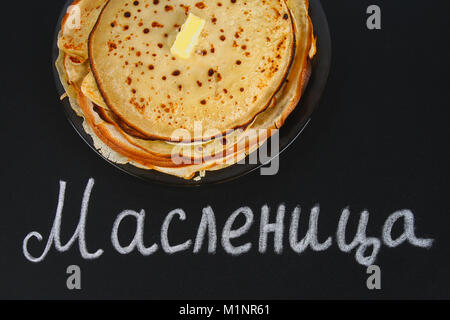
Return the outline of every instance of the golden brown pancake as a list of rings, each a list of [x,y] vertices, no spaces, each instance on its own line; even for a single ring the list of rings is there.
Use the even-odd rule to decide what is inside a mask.
[[[287,67],[280,79],[271,84],[272,90],[266,92],[270,98],[261,110],[255,113],[248,123],[241,128],[222,126],[229,136],[201,142],[179,144],[149,136],[107,103],[106,95],[98,86],[98,74],[91,68],[93,64],[89,56],[86,62],[66,44],[67,38],[60,36],[58,44],[61,51],[57,64],[62,81],[74,110],[85,118],[84,129],[93,137],[95,145],[106,158],[117,163],[131,163],[139,167],[155,170],[187,179],[191,179],[199,172],[219,170],[235,163],[257,149],[274,132],[270,129],[279,129],[297,104],[309,78],[310,66],[310,52],[315,51],[311,22],[308,13],[308,1],[286,0],[272,1],[281,7],[275,7],[280,14],[286,10],[290,24],[288,37],[292,43],[289,59],[285,59]],[[86,21],[96,20],[98,26],[109,5],[103,0],[98,3],[97,7],[106,9],[102,10],[81,11],[88,12],[90,18],[82,17]],[[223,67],[220,77],[234,79],[238,84],[240,78],[245,77],[242,73],[236,73],[234,68]],[[173,57],[168,50],[160,62],[175,61],[181,64],[181,59]],[[88,37],[86,28],[80,28],[78,38],[85,39],[86,46]],[[175,97],[179,89],[174,90],[160,86],[160,90],[166,90],[165,94]],[[165,10],[165,5],[173,5],[175,1],[160,1],[160,10]],[[194,61],[208,61],[201,59],[210,56],[210,51],[206,56],[193,54]],[[87,8],[89,0],[81,0],[77,3]],[[237,109],[230,104],[225,104],[230,108],[228,113],[233,113]],[[163,81],[154,79],[149,85],[159,85]],[[216,85],[216,71],[209,83]],[[215,12],[216,26],[222,16]],[[214,29],[212,19],[206,23],[208,27]],[[153,99],[156,95],[150,89],[147,94]],[[117,1],[137,7],[130,1]],[[140,5],[144,3],[141,13],[149,3],[139,1]],[[166,43],[169,51],[174,39]],[[199,52],[202,44],[200,40],[195,52]],[[214,46],[214,53],[220,54],[219,47]],[[191,81],[187,72],[183,81]],[[135,14],[137,27],[141,23]],[[225,34],[225,29],[219,27],[219,32]],[[236,4],[244,10],[244,6],[237,1]],[[182,118],[171,117],[179,123]],[[155,34],[159,34],[159,28],[155,26]],[[220,118],[214,118],[215,123],[221,122]],[[195,115],[202,116],[198,108]],[[238,90],[244,97],[246,90],[242,91]],[[244,115],[242,122],[249,121]],[[174,162],[173,154],[179,155]],[[172,68],[162,65],[167,71]],[[228,18],[229,25],[235,23]],[[181,69],[179,76],[170,76],[178,79],[181,75]],[[201,136],[202,140],[212,136]],[[190,69],[197,69],[193,63]],[[279,19],[286,20],[283,14]],[[94,20],[94,15],[101,18]],[[101,81],[109,86],[109,82]],[[240,46],[241,51],[247,52]],[[121,106],[124,111],[128,108]],[[175,32],[171,37],[177,36]],[[134,70],[125,68],[126,71]],[[121,76],[118,72],[117,79]]]
[[[228,2],[218,7],[216,2],[208,1],[194,3],[183,0],[160,1],[146,0],[131,2],[120,0],[109,0],[102,12],[89,39],[89,56],[92,70],[100,90],[109,108],[131,127],[151,138],[171,141],[174,130],[186,129],[195,140],[206,140],[250,123],[258,113],[265,110],[274,94],[280,86],[290,65],[294,43],[293,27],[287,4],[280,0],[252,0]],[[176,58],[169,52],[181,25],[186,21],[188,11],[208,21],[201,35],[194,54],[188,59]],[[203,130],[196,137],[194,127],[197,122]]]

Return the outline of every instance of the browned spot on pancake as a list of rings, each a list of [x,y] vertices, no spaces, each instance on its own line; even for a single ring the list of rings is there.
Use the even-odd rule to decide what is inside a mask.
[[[287,38],[285,35],[282,40],[277,44],[277,51],[281,51],[280,50],[283,46]]]
[[[109,52],[113,51],[113,50],[117,49],[117,45],[113,42],[109,41],[108,44]]]
[[[149,65],[148,69],[150,70],[154,70],[154,66],[153,65]]]
[[[135,1],[132,3],[136,6],[140,5],[139,4],[139,1]]]
[[[133,80],[129,77],[127,77],[126,83],[129,85],[131,85],[132,81]]]
[[[206,8],[206,6],[203,2],[199,2],[195,4],[196,7],[200,9],[202,9]]]
[[[173,10],[173,6],[169,5],[166,5],[165,7],[165,11],[168,12]]]
[[[150,32],[151,31],[147,28],[146,28],[142,31],[146,34]]]
[[[202,87],[202,82],[201,82],[197,80],[197,85],[200,87]]]
[[[136,110],[142,114],[143,114],[145,110],[145,106],[144,104],[140,104],[137,102],[135,97],[132,97],[129,102],[136,108]]]
[[[162,28],[165,26],[155,21],[152,23],[152,27],[155,28]]]
[[[172,75],[174,76],[178,76],[182,73],[178,70],[174,70],[176,71],[173,71]]]
[[[185,13],[185,15],[188,15],[190,10],[190,6],[187,6],[183,4],[180,4],[180,7],[184,9]]]
[[[214,75],[215,72],[212,68],[208,70],[208,76],[210,76],[210,77]]]
[[[206,105],[207,101],[206,103],[206,100],[203,100],[199,102],[203,105]]]
[[[130,12],[126,12],[125,11],[124,16],[127,18],[131,17],[131,13]]]
[[[153,4],[156,5],[160,4],[159,3],[159,0],[153,0]]]
[[[226,39],[227,38],[223,35],[221,35],[220,38],[221,41],[225,41]]]
[[[279,11],[275,8],[272,8],[275,13],[276,19],[278,19],[281,15]]]

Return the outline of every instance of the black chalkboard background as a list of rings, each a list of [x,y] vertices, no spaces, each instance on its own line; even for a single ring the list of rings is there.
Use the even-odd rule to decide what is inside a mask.
[[[82,141],[67,121],[55,90],[51,58],[53,35],[64,0],[9,2],[14,7],[3,11],[1,96],[2,124],[0,248],[0,298],[137,298],[222,299],[377,298],[450,298],[450,268],[449,142],[450,133],[449,118],[449,3],[444,1],[408,1],[324,0],[323,5],[329,21],[333,44],[333,62],[329,80],[321,104],[303,135],[282,155],[280,174],[272,177],[262,177],[257,172],[230,183],[204,188],[175,188],[149,184],[128,176],[104,162]],[[341,210],[348,206],[354,214],[349,229],[355,230],[359,213],[366,208],[371,213],[368,234],[379,237],[384,220],[396,210],[407,208],[415,213],[418,236],[435,238],[435,243],[429,251],[405,244],[393,250],[383,246],[377,260],[382,270],[382,291],[369,291],[366,287],[366,268],[357,264],[352,254],[342,254],[335,245],[324,253],[306,252],[299,256],[288,250],[278,257],[272,251],[262,256],[255,248],[248,254],[235,258],[219,249],[216,255],[185,253],[171,256],[161,253],[146,258],[136,254],[121,256],[111,247],[110,236],[113,221],[123,209],[147,210],[146,242],[158,241],[161,222],[170,210],[182,207],[187,213],[189,219],[173,228],[175,241],[195,236],[203,206],[212,205],[220,227],[233,211],[242,206],[250,206],[258,217],[262,205],[269,204],[273,211],[281,202],[291,210],[298,204],[307,212],[317,203],[321,204],[320,236],[334,235]],[[90,262],[81,259],[76,245],[70,252],[62,254],[52,250],[43,263],[31,264],[22,255],[22,241],[29,232],[37,230],[47,236],[54,218],[60,178],[68,182],[67,197],[64,210],[63,239],[69,239],[78,220],[83,191],[90,176],[97,180],[89,208],[87,236],[89,249],[103,248],[106,252],[100,259]],[[73,292],[66,290],[66,267],[78,264],[83,272],[83,291]],[[366,27],[366,9],[372,3],[382,7],[382,31],[369,31]],[[257,245],[258,227],[254,226],[244,239]],[[124,236],[132,236],[132,224],[123,227]],[[42,245],[34,243],[33,249],[40,254]]]

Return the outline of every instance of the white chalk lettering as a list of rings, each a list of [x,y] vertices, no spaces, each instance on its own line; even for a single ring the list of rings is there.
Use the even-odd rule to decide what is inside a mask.
[[[328,249],[332,244],[332,238],[328,237],[326,241],[322,243],[319,243],[318,238],[318,221],[320,210],[320,206],[315,206],[311,211],[309,223],[309,227],[306,236],[298,243],[298,231],[301,211],[300,207],[296,207],[292,215],[292,220],[290,230],[290,243],[291,247],[295,252],[300,253],[304,252],[309,246],[313,251],[323,251]]]
[[[200,225],[198,229],[197,235],[194,247],[194,253],[198,253],[201,251],[203,243],[206,233],[208,233],[208,253],[212,254],[216,254],[217,242],[217,232],[215,215],[211,207],[203,208],[203,212],[202,219]]]
[[[140,213],[130,210],[126,210],[119,215],[116,220],[114,224],[112,233],[111,237],[112,243],[114,247],[120,254],[125,255],[129,254],[137,248],[140,253],[144,256],[149,256],[155,253],[158,249],[158,244],[153,244],[150,248],[146,248],[144,244],[144,230],[145,212],[143,209]],[[134,237],[130,244],[126,247],[122,247],[119,241],[119,236],[118,238],[120,224],[126,217],[134,217],[136,220],[136,232]]]
[[[95,183],[94,179],[90,179],[85,190],[82,202],[80,217],[76,231],[66,245],[62,245],[60,234],[62,217],[62,213],[64,205],[66,186],[66,182],[62,181],[60,183],[60,189],[57,208],[56,215],[46,246],[41,256],[35,257],[30,254],[28,250],[28,243],[32,238],[36,238],[39,242],[43,241],[43,236],[37,232],[33,232],[27,235],[23,242],[23,251],[26,258],[30,261],[36,263],[42,262],[49,252],[53,244],[58,252],[65,252],[69,251],[73,244],[78,240],[79,248],[81,255],[84,259],[90,260],[98,258],[103,254],[103,250],[99,249],[94,253],[89,253],[86,246],[85,229],[88,207],[91,193]]]
[[[249,231],[253,223],[253,213],[251,209],[246,207],[236,210],[227,221],[223,230],[222,237],[222,244],[226,252],[232,255],[237,256],[241,255],[251,250],[252,245],[251,243],[247,243],[243,245],[236,247],[231,244],[231,240],[241,237]],[[231,230],[237,217],[242,214],[244,214],[246,221],[243,226],[236,230]]]
[[[267,250],[268,234],[270,233],[274,233],[274,249],[277,254],[281,254],[283,250],[284,221],[285,213],[286,210],[284,205],[279,206],[276,218],[276,223],[272,224],[269,224],[269,208],[266,204],[262,209],[261,214],[260,234],[259,247],[259,252],[264,254]]]
[[[420,239],[415,236],[415,223],[414,214],[409,210],[402,210],[394,213],[387,219],[384,225],[383,230],[383,240],[386,245],[390,247],[396,247],[407,241],[411,244],[418,247],[425,248],[431,248],[433,241],[432,239]],[[392,238],[392,229],[394,225],[400,218],[404,218],[404,232],[398,239],[394,240]]]
[[[173,254],[184,251],[189,249],[192,244],[192,240],[189,240],[182,244],[175,246],[171,246],[169,242],[168,233],[170,225],[174,217],[178,215],[179,219],[182,221],[186,221],[186,213],[181,209],[176,209],[169,213],[164,222],[162,227],[161,234],[161,241],[162,247],[165,252],[169,254]]]
[[[338,246],[342,252],[350,252],[359,245],[359,247],[356,252],[355,257],[358,262],[363,265],[368,266],[372,265],[375,261],[378,253],[381,247],[381,241],[376,238],[366,236],[366,232],[369,219],[369,211],[363,211],[360,216],[357,232],[353,240],[350,244],[346,244],[345,236],[346,232],[346,228],[350,214],[349,208],[343,210],[341,215],[338,227],[337,236],[337,242]],[[372,251],[370,255],[366,256],[364,255],[366,251],[372,245]]]
[[[213,207],[208,206],[203,209],[201,219],[196,230],[190,230],[193,238],[174,246],[174,230],[168,232],[175,222],[182,224],[188,217],[182,208],[171,211],[160,223],[160,239],[147,248],[144,243],[146,212],[143,208],[142,211],[124,210],[114,220],[110,236],[112,247],[118,254],[127,255],[136,252],[144,256],[154,255],[158,250],[169,255],[188,251],[195,254],[205,253],[215,255],[219,249],[232,256],[240,256],[249,252],[253,246],[253,241],[257,241],[258,253],[267,254],[270,240],[273,235],[273,252],[279,256],[288,248],[299,255],[309,249],[315,252],[328,250],[333,244],[333,237],[319,238],[319,222],[320,206],[316,205],[310,210],[308,228],[303,239],[299,240],[299,233],[301,213],[301,207],[297,205],[292,212],[290,225],[287,224],[286,207],[283,203],[274,211],[267,205],[262,206],[259,218],[259,227],[254,227],[253,231],[258,232],[259,240],[246,240],[249,236],[256,218],[251,208],[243,207],[236,210],[227,218],[222,229],[217,222]],[[383,246],[394,248],[406,243],[418,248],[431,248],[435,239],[417,237],[414,213],[408,209],[397,211],[387,217],[381,228],[380,236],[367,236],[370,213],[366,209],[360,213],[356,232],[352,240],[346,238],[351,213],[348,207],[341,212],[335,235],[337,247],[343,253],[354,252],[356,263],[367,267],[374,264]],[[23,254],[27,260],[36,263],[43,262],[53,247],[60,253],[68,252],[77,241],[81,258],[88,260],[100,258],[104,252],[101,248],[93,253],[89,252],[86,240],[86,227],[89,204],[95,181],[90,179],[84,191],[78,224],[70,240],[64,245],[61,239],[61,228],[67,183],[61,180],[55,218],[44,249],[39,256],[32,255],[30,246],[32,240],[44,241],[43,235],[36,231],[29,233],[22,242]],[[127,245],[119,243],[120,227],[125,219],[132,219],[136,223],[133,237]],[[402,227],[400,235],[393,236],[393,229],[396,222]],[[289,240],[289,247],[284,247],[285,240]]]

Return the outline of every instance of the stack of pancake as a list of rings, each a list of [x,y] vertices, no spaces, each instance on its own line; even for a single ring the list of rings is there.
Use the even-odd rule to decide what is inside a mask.
[[[310,75],[310,60],[315,54],[315,43],[311,21],[308,16],[308,0],[206,0],[202,1],[168,0],[76,0],[69,8],[62,24],[58,40],[60,54],[56,64],[62,82],[73,109],[84,118],[84,129],[92,136],[96,148],[107,158],[116,163],[130,163],[138,167],[157,171],[187,179],[203,177],[206,171],[218,170],[237,163],[256,150],[280,127],[299,102]],[[171,48],[190,13],[205,20],[205,24],[189,58],[181,58],[171,54]]]

